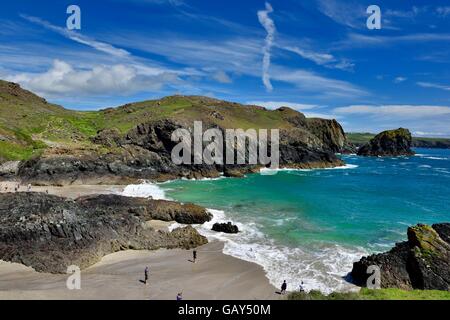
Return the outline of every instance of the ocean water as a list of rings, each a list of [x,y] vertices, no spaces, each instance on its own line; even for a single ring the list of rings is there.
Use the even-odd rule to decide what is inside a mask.
[[[217,238],[226,242],[224,252],[239,258],[258,263],[263,266],[269,279],[277,287],[286,279],[291,289],[295,289],[302,280],[308,290],[316,289],[326,292],[347,290],[353,287],[344,279],[352,267],[353,262],[370,253],[386,251],[397,242],[405,239],[407,226],[421,223],[450,222],[450,150],[430,149],[416,149],[417,156],[394,158],[366,158],[354,156],[341,156],[348,165],[342,168],[315,170],[281,170],[275,175],[252,174],[243,179],[227,178],[193,181],[181,180],[155,185],[128,186],[126,191],[128,195],[155,195],[159,198],[168,198],[184,202],[192,202],[209,208],[214,216],[213,221],[197,228],[209,238]],[[221,234],[210,231],[212,224],[216,222],[234,221],[243,232],[236,235]]]

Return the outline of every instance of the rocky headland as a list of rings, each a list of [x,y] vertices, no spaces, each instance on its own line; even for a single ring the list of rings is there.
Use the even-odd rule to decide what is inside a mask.
[[[364,257],[359,261],[354,263],[351,273],[352,280],[358,285],[365,286],[367,280],[370,275],[367,272],[368,267],[374,265],[379,267],[381,271],[381,288],[398,288],[408,290],[414,289],[429,290],[450,290],[450,223],[442,223],[430,226],[421,224],[414,227],[409,227],[407,233],[408,237],[407,241],[396,244],[396,246],[388,252]]]
[[[132,249],[139,250],[143,249],[152,250],[163,248],[179,248],[190,249],[207,243],[207,239],[190,226],[175,229],[171,232],[153,229],[151,220],[173,221],[185,224],[200,224],[210,220],[211,216],[204,208],[191,204],[180,204],[175,202],[142,198],[132,198],[115,195],[91,195],[72,200],[43,193],[26,192],[28,193],[8,193],[0,194],[0,260],[20,263],[32,267],[38,272],[65,273],[69,265],[76,265],[83,269],[97,262],[105,255],[123,250]]]
[[[246,105],[198,96],[172,96],[157,100],[140,102],[93,112],[75,112],[50,103],[13,83],[0,81],[0,145],[6,145],[0,151],[0,177],[9,178],[14,177],[24,182],[40,185],[94,184],[127,184],[142,179],[161,181],[179,178],[211,178],[221,176],[242,177],[245,173],[258,172],[261,165],[175,165],[171,158],[171,151],[177,143],[171,140],[171,135],[176,129],[183,128],[193,132],[194,121],[202,121],[203,129],[216,128],[223,132],[227,129],[268,129],[278,129],[280,133],[280,166],[294,168],[326,168],[344,165],[335,153],[345,152],[350,145],[340,124],[335,120],[308,118],[303,114],[287,107],[271,110],[256,106]]]

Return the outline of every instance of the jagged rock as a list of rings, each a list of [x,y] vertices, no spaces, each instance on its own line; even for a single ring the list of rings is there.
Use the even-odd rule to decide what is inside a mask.
[[[92,138],[91,139],[92,142],[98,144],[103,145],[109,147],[115,147],[121,145],[122,139],[122,137],[119,130],[115,128],[110,128],[112,129],[106,129],[98,131],[96,136]]]
[[[20,161],[8,161],[0,164],[0,176],[12,176],[17,175],[18,171],[19,171]]]
[[[105,255],[121,250],[134,249],[184,248],[189,249],[207,243],[206,239],[190,226],[169,232],[159,231],[146,227],[146,222],[154,219],[184,223],[200,223],[211,220],[211,216],[202,208],[191,204],[183,205],[177,203],[140,198],[131,198],[115,195],[88,196],[73,200],[40,193],[8,193],[0,195],[0,260],[22,263],[42,272],[65,273],[68,266],[77,265],[81,268],[85,268],[95,263]]]
[[[232,224],[233,223],[230,222],[226,223],[215,223],[212,228],[213,231],[227,233],[231,234],[235,234],[239,232],[239,230],[237,226]]]
[[[434,224],[432,227],[420,224],[414,227],[408,228],[408,241],[399,243],[390,251],[385,253],[372,255],[368,257],[363,257],[359,262],[355,262],[351,274],[353,280],[357,285],[365,286],[368,277],[367,268],[372,265],[378,266],[381,270],[381,287],[386,288],[416,289],[427,290],[450,290],[450,223]]]
[[[358,155],[365,156],[397,156],[412,155],[415,153],[411,150],[412,142],[412,137],[410,132],[408,129],[400,128],[396,130],[391,130],[385,131],[377,135],[368,143],[360,147],[358,151]]]

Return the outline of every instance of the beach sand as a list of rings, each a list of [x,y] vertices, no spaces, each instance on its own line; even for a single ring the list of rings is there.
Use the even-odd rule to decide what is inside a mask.
[[[69,275],[59,275],[39,273],[24,265],[0,261],[0,299],[72,299],[83,300],[98,299],[107,300],[112,299],[175,300],[177,294],[182,291],[184,300],[235,299],[282,299],[283,297],[276,293],[277,289],[270,284],[261,266],[223,254],[223,242],[215,241],[197,249],[199,259],[195,264],[189,261],[192,257],[192,252],[180,249],[151,251],[125,251],[107,255],[98,263],[81,272],[81,290],[67,290],[66,281]],[[125,186],[89,185],[75,185],[60,187],[53,186],[45,187],[32,186],[31,192],[46,192],[60,196],[71,198],[93,194],[121,193]],[[159,221],[150,221],[149,224],[156,229],[166,230],[170,224]],[[0,185],[0,192],[5,192],[4,188],[8,186],[8,192],[13,191],[17,183],[2,181]],[[147,265],[150,269],[149,285],[143,284],[144,270]],[[26,191],[27,186],[21,186],[20,191]]]
[[[61,187],[55,186],[32,186],[30,191],[35,192],[47,192],[50,194],[74,199],[83,196],[95,194],[119,194],[124,190],[125,186],[115,185],[70,185]],[[13,192],[18,183],[11,181],[0,181],[0,193],[5,192]],[[24,192],[27,191],[27,185],[21,185],[19,189],[20,192]],[[5,186],[7,188],[5,191]]]
[[[198,255],[197,263],[191,263],[192,252],[180,249],[172,250],[144,251],[123,251],[106,256],[98,263],[81,272],[81,290],[67,290],[66,282],[69,275],[60,275],[37,273],[32,269],[19,264],[4,262],[0,261],[0,299],[73,299],[78,300],[105,299],[110,300],[127,299],[150,300],[175,300],[178,292],[183,292],[183,300],[209,300],[216,299],[220,300],[241,299],[280,299],[284,297],[276,293],[277,289],[270,285],[262,268],[255,264],[222,254],[223,243],[215,241],[197,249]],[[150,269],[148,285],[143,284],[144,270],[147,265]]]

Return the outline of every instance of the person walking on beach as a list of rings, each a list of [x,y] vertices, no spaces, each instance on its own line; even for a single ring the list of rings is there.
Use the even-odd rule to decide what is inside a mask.
[[[285,294],[287,289],[287,284],[285,279],[283,283],[281,286],[281,294]]]
[[[182,293],[183,292],[181,292],[177,294],[176,300],[179,301],[183,300]]]
[[[304,292],[304,284],[302,280],[301,283],[299,286],[299,292]]]
[[[193,250],[193,263],[196,263],[197,257],[197,251],[195,250]]]
[[[147,283],[149,275],[149,268],[147,265],[144,272],[144,282],[147,286]]]

